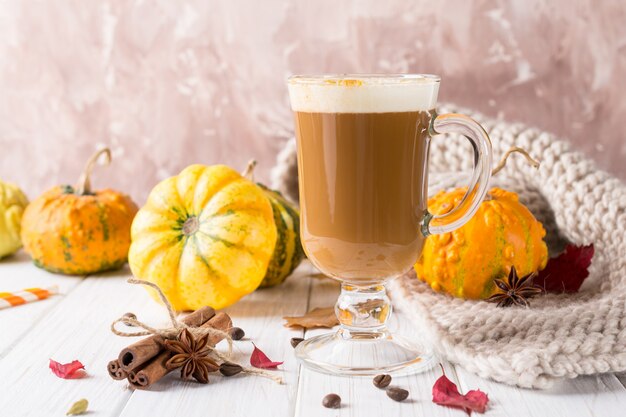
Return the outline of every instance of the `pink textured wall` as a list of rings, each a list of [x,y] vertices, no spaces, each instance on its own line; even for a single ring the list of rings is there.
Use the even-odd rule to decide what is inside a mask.
[[[141,203],[156,181],[174,174],[190,163],[225,163],[241,168],[251,156],[260,160],[259,177],[265,178],[282,143],[290,136],[292,127],[284,80],[289,74],[304,72],[425,72],[443,75],[440,98],[510,120],[520,120],[570,138],[582,150],[595,158],[602,167],[626,179],[626,99],[626,3],[622,1],[571,0],[455,1],[298,1],[276,0],[252,1],[7,0],[0,2],[0,178],[20,183],[31,197],[52,184],[74,182],[85,159],[98,145],[110,144],[115,158],[113,167],[95,178],[95,186],[109,185],[129,192]]]

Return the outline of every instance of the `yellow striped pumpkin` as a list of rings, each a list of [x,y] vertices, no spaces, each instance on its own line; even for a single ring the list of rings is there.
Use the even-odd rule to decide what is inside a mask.
[[[28,199],[19,187],[14,184],[0,181],[0,259],[16,252],[22,245],[20,235],[22,215],[28,203]]]
[[[221,165],[210,166],[192,165],[183,170],[179,175],[162,181],[152,190],[144,207],[139,210],[131,228],[131,245],[129,253],[129,264],[134,276],[157,283],[176,310],[194,310],[207,305],[219,310],[234,303],[257,288],[263,279],[273,254],[277,236],[272,207],[263,190],[231,168]]]
[[[548,255],[547,247],[543,239],[546,233],[542,225],[523,204],[519,202],[517,194],[498,188],[493,188],[472,219],[462,227],[450,233],[429,236],[426,240],[422,254],[415,266],[417,276],[430,285],[433,289],[466,299],[484,299],[495,293],[494,279],[506,277],[513,265],[521,276],[543,269],[547,263]],[[461,200],[467,190],[462,188],[447,192],[440,192],[430,199],[428,205],[431,213],[442,214],[451,211]]]

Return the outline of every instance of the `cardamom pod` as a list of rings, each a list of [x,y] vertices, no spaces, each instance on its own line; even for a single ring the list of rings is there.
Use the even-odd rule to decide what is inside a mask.
[[[66,414],[67,416],[74,415],[78,415],[83,414],[87,411],[88,407],[88,400],[83,398],[73,403],[69,410],[68,410]]]

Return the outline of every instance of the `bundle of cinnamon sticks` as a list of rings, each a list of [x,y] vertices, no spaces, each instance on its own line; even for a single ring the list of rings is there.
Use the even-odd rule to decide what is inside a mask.
[[[172,355],[164,346],[165,339],[159,335],[151,335],[123,349],[117,359],[110,361],[107,368],[110,376],[116,380],[127,379],[131,387],[137,389],[147,389],[171,371],[166,367],[166,363]],[[209,327],[227,332],[232,326],[232,320],[225,312],[216,312],[212,307],[202,307],[181,320],[185,325],[193,327]],[[216,335],[210,335],[210,345],[214,346],[224,338]]]

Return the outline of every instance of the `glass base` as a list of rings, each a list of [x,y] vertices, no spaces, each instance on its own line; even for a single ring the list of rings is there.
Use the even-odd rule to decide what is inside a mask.
[[[295,353],[297,357],[305,367],[320,372],[340,376],[388,374],[401,375],[423,372],[431,368],[436,362],[431,350],[396,335],[392,335],[386,330],[361,332],[342,328],[339,331],[310,338],[297,345]]]

